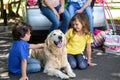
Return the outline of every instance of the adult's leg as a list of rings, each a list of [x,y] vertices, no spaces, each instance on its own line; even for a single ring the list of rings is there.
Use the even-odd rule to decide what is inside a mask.
[[[75,15],[77,9],[78,10],[80,8],[79,4],[75,2],[69,2],[67,8],[70,15],[70,19],[71,18]]]
[[[67,7],[69,14],[70,14],[70,18],[72,18],[74,16],[75,12],[74,5],[71,3],[69,3]]]
[[[90,30],[93,35],[94,32],[94,27],[93,14],[93,8],[92,10],[91,6],[88,6],[85,10],[86,15],[87,14],[90,26]]]
[[[67,8],[64,8],[64,12],[60,14],[61,19],[62,18],[61,20],[62,24],[61,22],[61,27],[60,28],[63,33],[66,33],[67,30],[70,22],[70,16],[67,10],[65,9]],[[60,5],[54,8],[57,10],[58,12],[60,8]]]
[[[28,58],[27,63],[27,70],[28,74],[30,72],[37,72],[41,70],[41,68],[40,61],[36,59],[30,58]]]
[[[68,54],[68,61],[71,66],[72,69],[75,69],[77,67],[77,63],[74,55]]]
[[[82,54],[78,54],[80,55],[76,55],[77,63],[78,63],[78,67],[83,70],[84,68],[85,70],[88,66],[87,60],[84,58]]]
[[[65,8],[64,11],[61,15],[62,18],[61,29],[63,33],[66,33],[67,30],[70,22],[70,16],[67,10]]]
[[[59,23],[59,21],[58,17],[54,14],[52,10],[47,7],[43,6],[41,6],[41,10],[44,15],[52,22],[52,24],[49,30],[49,32],[53,31],[54,29],[58,29],[60,21]]]

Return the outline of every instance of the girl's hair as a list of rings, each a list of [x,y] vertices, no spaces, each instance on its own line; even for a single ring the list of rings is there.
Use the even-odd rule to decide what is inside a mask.
[[[79,21],[82,25],[82,29],[83,33],[88,34],[90,34],[90,28],[88,20],[88,17],[83,13],[78,13],[74,15],[71,20],[71,26],[74,20],[75,22],[78,18]]]
[[[13,40],[19,40],[19,39],[24,37],[26,33],[30,30],[31,32],[32,27],[30,25],[23,22],[20,22],[16,24],[15,25],[12,30],[12,34]]]

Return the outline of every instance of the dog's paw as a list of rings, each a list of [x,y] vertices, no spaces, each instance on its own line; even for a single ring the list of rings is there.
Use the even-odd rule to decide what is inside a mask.
[[[70,72],[69,74],[68,72],[68,76],[72,78],[76,77],[76,74],[74,72]]]
[[[69,76],[65,74],[62,74],[58,76],[62,79],[69,79]]]

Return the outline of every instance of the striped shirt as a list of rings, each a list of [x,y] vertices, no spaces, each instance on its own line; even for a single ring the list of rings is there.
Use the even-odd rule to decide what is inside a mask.
[[[86,0],[68,0],[68,2],[78,2],[81,8],[84,4],[85,4]]]

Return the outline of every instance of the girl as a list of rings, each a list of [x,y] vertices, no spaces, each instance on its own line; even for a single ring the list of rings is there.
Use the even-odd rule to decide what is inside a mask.
[[[29,41],[31,34],[30,35],[31,27],[31,26],[23,22],[19,22],[21,23],[18,23],[14,26],[12,30],[12,34],[13,40],[14,40],[9,52],[8,63],[8,68],[9,72],[16,74],[20,74],[21,73],[22,75],[20,79],[21,80],[28,80],[27,74],[25,73],[30,72],[36,72],[40,71],[41,67],[40,65],[40,61],[36,59],[34,59],[28,58],[29,53],[29,49],[43,48],[44,46],[44,44],[30,44],[26,42]]]
[[[87,18],[87,16],[82,13],[83,14],[77,13],[79,14],[74,15],[72,19],[71,20],[71,24],[72,28],[71,28],[66,32],[67,44],[66,46],[68,54],[68,60],[70,64],[73,69],[77,67],[80,69],[85,69],[89,66],[87,65],[92,66],[96,65],[92,63],[91,62],[91,43],[93,42],[92,37],[92,35],[89,28],[89,24]],[[87,60],[83,55],[85,49],[87,54]]]

